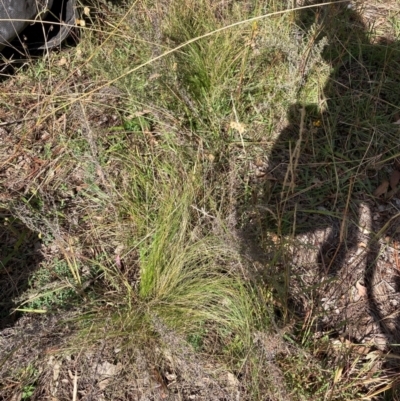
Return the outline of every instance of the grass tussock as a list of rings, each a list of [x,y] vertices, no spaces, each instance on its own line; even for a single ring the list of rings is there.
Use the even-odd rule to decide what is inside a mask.
[[[397,195],[393,174],[398,156],[399,30],[395,10],[382,5],[386,23],[382,33],[369,24],[364,10],[335,3],[322,7],[304,2],[305,10],[287,10],[286,2],[184,0],[100,2],[80,3],[85,24],[78,44],[28,62],[1,84],[2,118],[19,122],[0,130],[0,220],[4,223],[0,278],[8,288],[1,303],[20,317],[11,340],[1,343],[0,368],[9,385],[0,384],[3,399],[42,399],[49,396],[75,400],[77,393],[103,399],[190,399],[307,400],[396,399],[396,351],[389,343],[397,331],[388,324],[381,330],[388,343],[380,348],[377,332],[361,337],[360,327],[379,326],[343,305],[352,291],[366,302],[364,309],[383,310],[374,293],[383,247],[380,241],[385,233],[395,249],[397,232],[380,223],[380,212],[395,222],[397,217],[375,203]],[[41,329],[18,338],[18,324],[25,328],[33,314],[43,315]],[[392,193],[375,196],[374,189],[389,175]],[[43,343],[45,325],[55,334],[48,349]],[[21,268],[21,259],[31,261],[25,274]],[[6,319],[3,325],[12,331],[14,323]],[[364,208],[374,218],[364,219]]]

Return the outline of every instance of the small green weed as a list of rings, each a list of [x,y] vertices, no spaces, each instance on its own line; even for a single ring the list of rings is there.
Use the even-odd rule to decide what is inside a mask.
[[[188,335],[187,338],[187,342],[193,347],[195,351],[201,351],[203,347],[204,343],[204,342],[203,338],[204,334],[203,332],[199,332],[197,333],[193,333]]]
[[[39,375],[39,371],[36,367],[29,363],[25,368],[20,369],[16,376],[16,380],[20,382],[21,388],[21,400],[30,400],[34,394],[37,387],[37,382]]]
[[[52,262],[51,266],[45,265],[40,268],[31,276],[30,281],[31,291],[35,291],[37,293],[29,298],[27,302],[24,303],[24,308],[28,310],[49,310],[69,308],[72,305],[78,300],[78,294],[73,285],[74,281],[74,277],[67,262],[65,260],[57,259]]]
[[[35,389],[35,385],[27,385],[23,387],[21,397],[22,400],[29,400],[30,398],[34,393]]]

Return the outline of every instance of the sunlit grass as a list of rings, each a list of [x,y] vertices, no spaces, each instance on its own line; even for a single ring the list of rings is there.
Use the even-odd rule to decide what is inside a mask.
[[[361,43],[347,41],[346,32],[336,32],[322,40],[322,21],[310,20],[307,26],[296,26],[296,14],[290,11],[269,16],[287,6],[281,2],[221,2],[181,0],[153,2],[143,0],[106,8],[102,2],[91,8],[80,43],[65,55],[56,54],[34,64],[21,75],[35,84],[28,90],[29,104],[47,141],[43,148],[33,146],[37,127],[27,126],[20,147],[32,150],[43,161],[37,175],[21,178],[23,202],[14,194],[13,202],[2,204],[39,232],[45,242],[54,243],[67,268],[56,289],[48,291],[48,282],[29,300],[41,310],[40,299],[53,302],[58,289],[70,288],[76,296],[69,306],[83,311],[79,317],[81,331],[75,336],[90,346],[98,340],[122,342],[126,350],[164,348],[159,322],[216,366],[222,365],[240,379],[244,394],[249,399],[316,399],[347,400],[379,388],[380,378],[364,380],[375,367],[345,350],[340,356],[332,354],[330,339],[317,340],[313,337],[319,312],[317,305],[306,323],[296,309],[288,250],[295,242],[296,232],[310,229],[297,219],[298,209],[291,204],[297,195],[309,196],[306,213],[341,218],[342,206],[355,207],[348,199],[353,184],[357,190],[368,185],[359,171],[371,158],[367,132],[375,100],[371,95],[356,101],[338,96],[337,110],[328,110],[324,94],[334,82],[335,66],[343,64]],[[293,148],[286,176],[258,181],[253,170],[268,162],[272,152],[284,155],[291,140]],[[355,153],[353,147],[340,153],[334,146],[339,121],[358,116],[356,135],[360,146]],[[295,136],[278,146],[276,141],[291,126]],[[320,208],[321,199],[332,199],[336,209],[326,210]],[[269,351],[269,342],[276,333],[279,338],[277,351]],[[304,160],[304,154],[320,163],[318,168]],[[301,296],[312,298],[315,288],[310,288]],[[336,36],[342,39],[337,47],[330,45]],[[373,57],[387,57],[385,51]],[[296,137],[302,128],[305,136]]]

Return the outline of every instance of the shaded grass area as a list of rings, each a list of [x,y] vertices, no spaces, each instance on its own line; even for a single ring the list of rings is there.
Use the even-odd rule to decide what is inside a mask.
[[[354,344],[337,343],[333,328],[322,330],[316,289],[291,274],[290,248],[298,235],[331,225],[346,211],[357,221],[357,204],[372,194],[387,165],[398,155],[395,126],[398,112],[398,26],[392,23],[387,30],[390,42],[382,42],[361,19],[361,11],[336,5],[307,12],[286,12],[244,23],[254,17],[285,9],[283,3],[248,1],[214,3],[207,0],[131,1],[112,7],[100,2],[86,12],[87,27],[78,46],[33,62],[4,85],[4,105],[16,91],[21,95],[4,112],[4,118],[25,113],[34,121],[26,121],[2,133],[1,167],[2,206],[40,236],[45,260],[31,277],[31,290],[19,299],[21,309],[60,315],[58,328],[73,325],[67,341],[55,354],[57,360],[19,358],[20,364],[2,364],[10,384],[0,388],[6,398],[19,393],[21,399],[43,399],[43,394],[69,398],[78,390],[87,396],[109,399],[173,399],[328,400],[370,399],[396,382],[389,371],[381,369],[385,358],[359,354]],[[219,29],[239,21],[243,23],[224,30]],[[340,271],[341,258],[334,261]],[[192,41],[211,32],[215,34]]]
[[[0,303],[1,307],[0,318],[0,326],[2,329],[11,325],[15,319],[15,316],[10,316],[9,312],[17,304],[13,301],[24,291],[28,288],[29,275],[36,269],[42,258],[38,250],[40,243],[36,235],[5,210],[0,210],[2,231],[1,229],[1,248],[0,252],[1,282],[2,294]]]

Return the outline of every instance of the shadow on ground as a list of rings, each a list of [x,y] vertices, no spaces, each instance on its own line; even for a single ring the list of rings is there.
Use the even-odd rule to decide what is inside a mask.
[[[28,287],[30,277],[37,268],[41,261],[40,247],[41,245],[37,234],[28,229],[25,225],[13,217],[5,210],[0,210],[0,313],[0,330],[13,325],[18,318],[18,313],[14,312],[14,308],[18,305],[18,299]]]
[[[33,232],[6,210],[0,208],[0,330],[13,324],[18,315],[12,312],[16,305],[16,300],[27,288],[31,274],[36,270],[41,260],[40,251],[40,243],[37,233]],[[37,57],[44,57],[46,50],[40,49],[45,43],[54,48],[61,47],[61,43],[56,39],[65,37],[64,31],[69,33],[69,43],[76,43],[78,36],[78,29],[70,29],[60,25],[59,21],[67,21],[74,17],[73,0],[66,1],[55,1],[51,9],[44,19],[45,23],[38,22],[30,25],[13,41],[1,51],[0,72],[0,80],[7,80],[25,63]],[[8,144],[12,142],[10,133],[3,129],[1,140]],[[10,161],[7,154],[7,160],[3,160],[2,170]],[[18,177],[11,176],[3,179],[12,181]],[[5,196],[6,191],[0,181],[0,186]],[[2,13],[6,12],[3,5]],[[15,127],[10,124],[11,130]]]
[[[252,211],[247,211],[248,221],[245,225],[243,247],[245,253],[261,254],[259,250],[270,250],[285,238],[290,244],[285,249],[290,255],[285,261],[291,265],[293,279],[295,274],[311,288],[319,285],[319,305],[312,306],[322,309],[321,331],[340,328],[340,334],[356,342],[375,341],[376,347],[398,353],[396,345],[400,343],[399,294],[400,205],[399,184],[393,178],[400,169],[400,126],[394,123],[400,121],[400,43],[393,38],[372,38],[361,13],[345,2],[298,11],[297,22],[301,35],[313,31],[314,44],[326,37],[327,44],[323,52],[323,59],[331,68],[332,73],[319,94],[319,104],[296,103],[287,110],[289,123],[279,135],[268,158],[268,175],[254,181]],[[380,196],[375,191],[386,180],[392,182]],[[384,337],[385,346],[378,339],[380,335]],[[307,71],[305,66],[303,73],[306,82]]]

